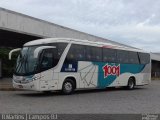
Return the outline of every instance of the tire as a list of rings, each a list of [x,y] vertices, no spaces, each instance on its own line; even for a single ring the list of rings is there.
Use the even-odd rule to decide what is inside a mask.
[[[63,84],[62,89],[62,93],[66,95],[69,95],[73,93],[75,89],[75,86],[73,80],[69,79],[66,79]]]
[[[133,78],[129,78],[127,88],[129,90],[133,90],[135,86],[135,82]]]

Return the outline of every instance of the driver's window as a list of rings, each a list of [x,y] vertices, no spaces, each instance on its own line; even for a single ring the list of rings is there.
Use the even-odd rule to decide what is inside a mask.
[[[40,66],[42,70],[44,70],[52,68],[53,66],[54,53],[53,49],[46,49],[48,50],[44,50],[42,54],[41,65],[42,66]]]

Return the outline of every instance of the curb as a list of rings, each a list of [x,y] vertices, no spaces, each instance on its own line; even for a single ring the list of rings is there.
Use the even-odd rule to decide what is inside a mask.
[[[22,89],[10,88],[0,88],[0,91],[26,91]]]
[[[25,91],[22,89],[13,88],[13,86],[12,85],[8,85],[4,84],[5,85],[0,85],[0,91]]]
[[[12,88],[0,88],[0,91],[20,91],[18,89]]]
[[[8,85],[4,84],[5,85],[1,84],[3,85],[0,85],[0,91],[19,91],[19,89],[14,88],[10,85]]]

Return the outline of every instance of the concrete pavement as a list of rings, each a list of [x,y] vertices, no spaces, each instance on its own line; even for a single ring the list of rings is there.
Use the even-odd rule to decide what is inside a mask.
[[[71,95],[63,95],[59,92],[55,91],[50,93],[37,92],[33,91],[0,91],[0,113],[30,113],[34,114],[47,113],[70,114],[125,114],[131,114],[160,113],[160,80],[153,80],[150,85],[136,87],[135,90],[128,90],[121,88],[114,89],[96,90],[86,90],[76,91],[75,94]]]

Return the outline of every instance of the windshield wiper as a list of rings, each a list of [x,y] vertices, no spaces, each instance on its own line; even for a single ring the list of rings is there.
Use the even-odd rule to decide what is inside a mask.
[[[27,55],[24,61],[24,71],[27,72],[28,71],[27,60],[28,62],[28,57]]]
[[[25,56],[27,55],[24,55],[20,60],[18,65],[17,66],[15,70],[16,73],[20,73],[19,72],[22,66],[24,61],[25,61]]]

